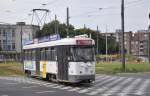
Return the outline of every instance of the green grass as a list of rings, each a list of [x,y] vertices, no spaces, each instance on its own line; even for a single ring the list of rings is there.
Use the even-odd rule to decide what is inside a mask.
[[[122,71],[122,66],[121,62],[108,62],[110,63],[103,62],[99,62],[101,63],[97,63],[96,66],[96,73],[99,74],[109,74],[124,73],[130,73],[145,72],[150,72],[150,64],[148,63],[144,63],[128,62],[126,64],[126,72]],[[21,63],[15,62],[7,62],[5,63],[0,63],[0,76],[22,76],[24,75],[22,69],[23,68]]]
[[[112,62],[114,63],[110,62],[108,63],[100,62],[102,63],[97,63],[96,68],[96,73],[99,74],[110,74],[123,73],[130,73],[145,72],[150,72],[150,64],[148,63],[142,63],[128,62],[126,64],[126,71],[125,72],[122,70],[122,66],[121,62]]]
[[[2,62],[4,63],[0,63],[0,76],[14,76],[23,75],[22,66],[22,64],[17,62],[4,62],[6,63]]]

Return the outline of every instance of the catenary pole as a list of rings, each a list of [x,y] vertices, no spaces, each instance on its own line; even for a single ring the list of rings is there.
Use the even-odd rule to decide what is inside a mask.
[[[67,6],[67,39],[69,36],[69,8]]]
[[[106,33],[105,37],[106,41],[105,39],[106,45],[106,63],[108,60],[107,61],[108,57],[107,59],[108,55],[108,35],[107,37],[108,28],[106,24]]]
[[[99,54],[99,29],[97,24],[97,54]]]
[[[57,25],[57,15],[55,15],[55,34],[58,34]]]
[[[122,29],[121,27],[122,31],[122,42],[121,46],[122,44],[121,49],[122,61],[121,59],[122,63],[122,68],[124,72],[125,70],[125,66],[126,68],[125,63],[125,53],[124,48],[125,50],[124,41],[124,0],[122,0],[121,3],[121,25]]]
[[[148,33],[148,60],[150,64],[150,26],[149,24]],[[150,12],[149,14],[149,20],[150,18]]]

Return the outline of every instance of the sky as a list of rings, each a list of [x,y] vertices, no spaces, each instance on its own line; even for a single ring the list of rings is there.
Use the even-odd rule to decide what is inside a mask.
[[[69,7],[70,19],[70,24],[74,25],[76,29],[77,28],[83,28],[85,23],[87,28],[92,28],[90,29],[96,30],[96,27],[99,26],[99,30],[102,32],[106,32],[106,30],[109,32],[115,32],[116,29],[120,29],[121,27],[121,15],[120,17],[121,10],[120,8],[121,4],[121,0],[0,0],[0,22],[2,22],[14,24],[17,22],[26,22],[27,24],[31,24],[33,13],[32,14],[32,9],[42,8],[51,10],[50,11],[50,15],[48,15],[46,21],[49,22],[53,20],[54,20],[55,13],[57,15],[57,19],[61,22],[66,23],[66,8]],[[148,15],[150,12],[150,0],[125,0],[125,31],[131,31],[142,30],[147,29],[150,23],[150,21],[148,17]],[[35,14],[34,16],[33,23],[38,25]],[[40,18],[42,18],[43,13],[38,13]]]

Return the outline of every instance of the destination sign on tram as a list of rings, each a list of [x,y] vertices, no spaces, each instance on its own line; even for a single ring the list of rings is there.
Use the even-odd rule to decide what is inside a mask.
[[[92,40],[77,40],[77,45],[92,45]]]

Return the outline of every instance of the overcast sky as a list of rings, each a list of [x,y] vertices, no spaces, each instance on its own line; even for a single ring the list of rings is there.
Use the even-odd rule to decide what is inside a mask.
[[[120,8],[121,0],[0,0],[0,22],[12,23],[14,24],[17,22],[24,21],[29,24],[31,24],[31,15],[28,15],[32,13],[31,10],[37,8],[45,8],[51,10],[50,17],[52,21],[54,19],[54,15],[57,14],[58,18],[58,20],[62,22],[66,22],[66,7],[68,6],[70,10],[70,23],[76,27],[76,28],[80,28],[84,26],[85,23],[87,27],[96,30],[96,26],[98,25],[100,30],[103,32],[107,31],[106,30],[106,25],[108,26],[108,30],[109,32],[113,32],[117,29],[121,28],[120,23],[121,25],[120,14]],[[134,31],[143,29],[147,29],[150,21],[148,18],[148,14],[150,13],[150,0],[125,0],[125,6],[126,4],[125,13],[125,30],[128,31]],[[47,4],[43,6],[42,4]]]

